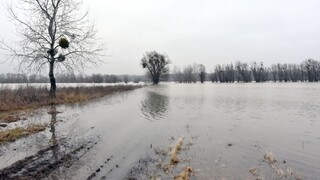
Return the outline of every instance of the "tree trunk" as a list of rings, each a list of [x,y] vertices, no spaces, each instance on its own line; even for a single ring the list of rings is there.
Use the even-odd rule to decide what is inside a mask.
[[[154,86],[155,85],[159,83],[160,75],[158,73],[154,73],[153,78],[152,76],[153,82]]]
[[[50,94],[51,98],[55,98],[56,94],[55,95],[56,89],[56,82],[54,76],[54,71],[53,73],[54,69],[54,62],[50,62],[49,72],[50,84]]]
[[[159,78],[155,77],[153,79],[153,84],[155,85],[159,83]]]

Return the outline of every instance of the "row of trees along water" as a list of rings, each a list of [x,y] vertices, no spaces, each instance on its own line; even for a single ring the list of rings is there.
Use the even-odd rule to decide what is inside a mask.
[[[219,82],[223,83],[242,82],[265,82],[269,81],[278,82],[318,82],[320,79],[320,62],[312,59],[308,59],[299,64],[274,64],[268,67],[263,64],[263,62],[259,62],[247,63],[238,61],[234,63],[232,63],[221,65],[219,64],[215,66],[211,73],[207,73],[204,65],[200,64],[194,64],[185,66],[181,69],[182,68],[176,66],[174,67],[170,76],[170,81],[189,83],[192,83],[198,81],[202,82],[205,81]]]
[[[84,75],[80,74],[76,75],[77,74],[68,73],[70,74],[58,74],[56,77],[58,83],[117,83],[122,82],[126,83],[131,82],[137,83],[146,81],[146,77],[142,75],[112,75],[100,74]],[[18,73],[8,73],[6,74],[0,74],[0,83],[46,83],[50,82],[49,77],[41,75],[30,75]]]
[[[226,83],[237,82],[265,82],[269,81],[278,82],[318,82],[320,79],[320,62],[316,60],[308,59],[299,64],[274,64],[269,67],[264,66],[262,62],[245,63],[239,61],[232,63],[221,65],[219,64],[215,66],[211,73],[207,73],[205,65],[199,64],[193,64],[185,66],[181,69],[180,67],[174,66],[170,74],[165,72],[160,79],[162,81],[167,81],[183,83],[194,83],[198,81],[202,82],[207,81]],[[142,82],[147,82],[149,74],[147,76],[141,75],[115,75],[97,74],[87,75],[70,73],[68,74],[57,74],[57,82],[62,83],[117,83],[122,82],[126,83],[131,82],[137,83]],[[49,82],[49,78],[41,75],[30,75],[18,73],[8,73],[6,74],[0,74],[0,83],[45,83]]]

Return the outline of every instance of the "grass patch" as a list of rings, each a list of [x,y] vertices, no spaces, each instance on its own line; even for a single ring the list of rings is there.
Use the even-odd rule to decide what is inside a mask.
[[[179,151],[180,153],[181,147],[183,144],[183,138],[179,138],[178,142],[177,143],[174,147],[170,154],[170,161],[171,165],[175,165],[179,163],[178,155]]]
[[[46,129],[46,125],[32,125],[25,128],[19,127],[12,129],[8,130],[0,131],[0,144],[3,143],[8,142],[12,142],[20,138],[25,137],[38,132],[43,131]]]
[[[25,120],[28,118],[22,113],[3,113],[1,114],[0,115],[0,123],[10,123],[15,122],[21,120]]]
[[[67,104],[86,101],[92,99],[101,97],[117,92],[132,90],[142,86],[118,85],[119,86],[104,86],[82,87],[68,87],[58,88],[56,92],[56,99],[51,99],[49,95],[49,90],[45,87],[34,87],[30,86],[24,87],[20,87],[16,89],[0,88],[0,122],[6,122],[8,123],[17,121],[21,119],[11,112],[16,112],[20,110],[24,110],[38,108],[44,106],[52,105]]]

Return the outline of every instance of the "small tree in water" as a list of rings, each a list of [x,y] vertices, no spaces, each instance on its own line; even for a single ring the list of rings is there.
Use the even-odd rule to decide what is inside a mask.
[[[166,77],[167,73],[169,72],[169,68],[168,66],[171,62],[168,56],[164,54],[161,54],[155,51],[150,51],[152,52],[146,52],[146,53],[141,60],[141,64],[144,69],[147,69],[147,71],[153,83],[154,84],[158,84],[162,77]]]
[[[2,49],[7,50],[10,59],[19,61],[19,68],[29,69],[34,72],[43,71],[45,66],[49,65],[50,91],[51,97],[55,97],[56,87],[54,72],[55,68],[61,68],[72,72],[76,69],[83,70],[84,65],[89,62],[95,64],[99,61],[100,52],[102,51],[101,44],[96,44],[94,25],[90,25],[87,17],[87,13],[82,14],[80,6],[82,5],[81,1],[73,0],[20,0],[16,6],[11,5],[7,7],[10,17],[15,23],[19,40],[15,44],[18,48],[9,45],[3,42],[0,42]]]
[[[206,69],[204,65],[203,64],[199,64],[198,67],[198,73],[200,78],[200,82],[203,83],[204,83],[206,76]]]

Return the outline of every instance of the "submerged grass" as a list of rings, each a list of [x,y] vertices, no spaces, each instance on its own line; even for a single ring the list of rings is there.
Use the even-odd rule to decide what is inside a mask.
[[[183,144],[183,138],[179,138],[178,142],[177,143],[173,148],[170,154],[170,161],[171,165],[175,165],[175,164],[179,163],[180,160],[178,158],[178,153],[180,152],[182,144]]]
[[[182,172],[174,177],[174,180],[190,180],[190,177],[194,171],[191,167],[188,166],[184,168]]]
[[[5,122],[10,123],[21,119],[11,113],[21,110],[24,110],[38,108],[43,106],[63,104],[67,104],[86,101],[92,99],[101,97],[117,92],[132,90],[142,86],[117,85],[119,86],[104,86],[82,87],[65,87],[57,89],[56,95],[56,99],[51,99],[49,95],[49,90],[45,87],[34,87],[30,86],[24,87],[20,87],[16,89],[10,89],[4,87],[0,88],[0,122]]]
[[[290,167],[286,166],[284,167],[279,163],[278,162],[273,152],[269,152],[264,155],[264,159],[270,166],[270,167],[274,173],[277,177],[277,179],[293,179],[300,180],[302,179],[299,174],[295,173]],[[255,168],[250,168],[249,171],[252,175],[257,176],[259,175],[258,170],[258,169],[254,167]],[[261,179],[263,178],[258,178]]]
[[[34,133],[41,132],[39,131],[43,131],[46,129],[46,125],[42,125],[38,124],[39,125],[32,125],[25,128],[19,127],[12,129],[1,131],[0,132],[0,144],[3,143],[8,142],[12,142],[20,138],[28,136]]]
[[[8,123],[15,122],[17,121],[26,119],[26,117],[23,117],[23,116],[19,114],[18,116],[18,114],[10,113],[1,113],[0,116],[0,123]]]

